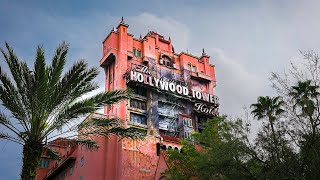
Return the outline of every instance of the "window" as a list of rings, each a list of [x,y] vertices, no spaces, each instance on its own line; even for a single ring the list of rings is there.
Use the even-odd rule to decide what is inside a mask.
[[[191,71],[196,72],[197,72],[196,66],[194,65],[193,64]]]
[[[80,180],[83,180],[83,178],[84,177],[80,176]]]
[[[142,51],[140,50],[138,50],[134,48],[133,51],[133,55],[139,58],[143,57],[142,56]]]
[[[73,171],[73,166],[71,166],[70,169],[70,175],[72,175]]]
[[[84,164],[84,156],[82,156],[80,161],[80,165],[83,166]]]
[[[134,94],[146,97],[147,95],[147,90],[145,88],[137,86],[131,86],[130,88],[133,90]]]
[[[109,71],[109,83],[111,84],[113,81],[113,70],[110,66]]]
[[[192,139],[191,134],[191,132],[184,132],[184,138],[187,139],[191,140]]]
[[[41,159],[39,162],[38,167],[41,168],[48,168],[49,167],[49,163],[50,161],[45,159]]]
[[[133,124],[134,123],[140,124],[147,125],[147,123],[146,116],[144,115],[134,113],[130,113],[130,120]]]
[[[47,161],[45,160],[43,160],[43,167],[45,168],[47,165]]]
[[[163,64],[166,66],[172,67],[173,65],[171,58],[169,58],[169,57],[164,55],[163,57],[162,55]]]
[[[131,99],[130,102],[130,107],[136,108],[144,110],[148,109],[146,107],[146,102],[141,101],[133,99]]]
[[[192,127],[192,119],[186,118],[183,119],[183,124],[186,126]]]

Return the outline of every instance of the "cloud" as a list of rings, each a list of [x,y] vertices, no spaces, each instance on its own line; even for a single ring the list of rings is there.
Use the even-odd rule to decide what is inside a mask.
[[[234,59],[227,56],[223,50],[217,48],[213,48],[209,50],[212,54],[211,59],[211,63],[215,65],[216,74],[217,82],[216,93],[220,98],[220,102],[221,106],[220,109],[222,113],[233,115],[238,115],[242,113],[243,106],[247,106],[251,103],[253,103],[256,101],[256,97],[263,94],[266,84],[266,80],[255,74],[249,71],[249,69],[239,63]]]
[[[132,32],[137,38],[140,33],[143,37],[148,31],[155,31],[162,35],[167,39],[170,36],[174,46],[177,52],[181,51],[181,49],[188,47],[189,41],[191,34],[189,29],[187,25],[180,22],[168,16],[158,16],[153,14],[147,13],[142,13],[140,14],[135,16],[127,17],[129,25],[133,25],[129,27],[129,32]]]

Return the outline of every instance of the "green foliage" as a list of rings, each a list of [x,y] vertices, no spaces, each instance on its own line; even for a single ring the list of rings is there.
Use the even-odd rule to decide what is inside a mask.
[[[83,123],[78,118],[87,115],[106,105],[111,105],[117,103],[130,97],[130,90],[116,90],[103,93],[99,93],[87,98],[83,97],[99,87],[93,80],[98,74],[97,68],[88,66],[88,63],[83,60],[78,61],[73,64],[70,69],[64,71],[68,49],[68,45],[65,43],[60,44],[55,53],[50,64],[46,63],[43,46],[38,46],[34,62],[34,66],[30,68],[25,61],[20,60],[14,52],[12,48],[6,43],[6,49],[0,49],[8,68],[0,66],[0,99],[2,106],[6,109],[6,113],[0,113],[0,124],[5,131],[0,132],[0,138],[12,141],[20,144],[24,146],[23,157],[22,179],[34,179],[36,168],[46,141],[57,136],[68,133],[77,132],[80,128],[85,129],[86,133],[76,137],[71,140],[90,149],[97,148],[97,144],[90,139],[90,135],[98,135],[107,137],[113,135],[137,139],[142,138],[143,134],[132,129],[127,129],[122,126],[119,119],[110,119],[106,117],[89,120]],[[56,157],[53,152],[50,154]]]
[[[254,176],[249,168],[253,163],[247,161],[248,156],[245,152],[250,150],[245,144],[243,137],[238,137],[235,133],[243,130],[244,128],[240,121],[234,122],[228,121],[223,117],[218,117],[208,121],[205,125],[205,128],[203,132],[194,134],[195,141],[203,145],[201,146],[183,142],[183,153],[179,153],[175,151],[170,151],[169,161],[170,167],[166,172],[166,176],[170,179],[188,179],[192,178],[199,179],[254,179]]]

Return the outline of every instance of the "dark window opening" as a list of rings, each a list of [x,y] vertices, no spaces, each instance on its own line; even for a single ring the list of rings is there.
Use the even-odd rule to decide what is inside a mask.
[[[163,64],[166,66],[172,67],[173,65],[173,63],[171,59],[167,56],[162,56]]]
[[[145,115],[138,114],[134,113],[130,113],[130,120],[133,124],[134,123],[140,124],[147,125],[147,119]]]
[[[156,151],[158,157],[160,155],[160,151],[161,147],[160,143],[157,143],[156,146]]]
[[[131,99],[130,102],[130,107],[136,108],[139,109],[146,110],[147,109],[146,104],[146,102],[141,101],[133,99]]]

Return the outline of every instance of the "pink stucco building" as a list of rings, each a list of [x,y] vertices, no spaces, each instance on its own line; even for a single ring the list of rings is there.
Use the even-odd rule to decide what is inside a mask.
[[[175,53],[170,37],[166,38],[155,32],[151,31],[143,37],[136,38],[128,32],[129,26],[122,19],[118,26],[107,35],[102,44],[102,57],[99,65],[104,69],[105,77],[105,91],[130,88],[134,90],[134,97],[128,100],[104,109],[104,114],[92,114],[86,118],[96,116],[115,115],[123,120],[126,127],[133,127],[145,130],[148,135],[145,141],[141,141],[124,139],[120,140],[115,137],[106,138],[94,137],[101,147],[96,151],[89,151],[84,148],[75,145],[71,146],[58,139],[50,143],[51,147],[60,153],[62,159],[58,162],[49,159],[45,152],[39,165],[37,179],[111,180],[118,179],[160,179],[164,177],[160,174],[168,167],[166,162],[168,149],[181,150],[180,139],[185,139],[192,142],[191,133],[202,131],[204,122],[209,118],[218,115],[218,99],[214,94],[214,88],[216,87],[215,68],[210,62],[210,58],[203,50],[198,57],[185,52]]]

